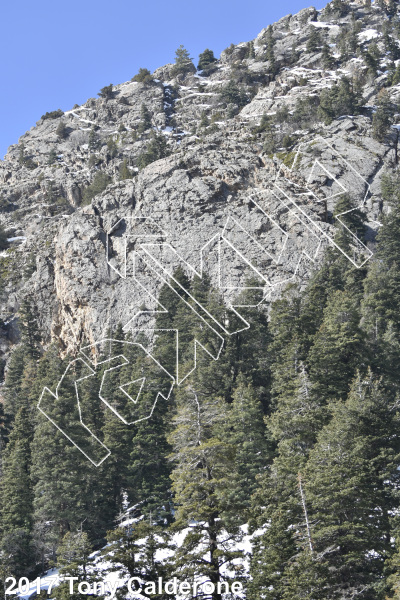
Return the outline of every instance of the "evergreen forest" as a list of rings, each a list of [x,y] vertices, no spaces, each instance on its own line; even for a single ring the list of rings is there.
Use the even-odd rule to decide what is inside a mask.
[[[251,327],[226,339],[219,361],[212,361],[206,352],[198,352],[195,370],[191,342],[195,339],[211,350],[217,341],[191,317],[189,305],[195,298],[223,321],[227,308],[208,277],[190,279],[182,269],[175,271],[176,289],[164,285],[158,299],[168,311],[157,316],[156,329],[179,329],[184,341],[181,359],[190,375],[165,400],[160,399],[151,417],[127,426],[100,402],[98,394],[104,372],[102,360],[126,356],[127,362],[110,373],[103,391],[119,414],[129,413],[128,399],[119,386],[124,382],[138,382],[145,374],[153,382],[142,394],[137,409],[143,416],[154,401],[154,391],[169,387],[164,374],[138,352],[120,326],[108,336],[116,341],[103,348],[104,355],[93,377],[86,377],[85,364],[76,360],[62,377],[74,356],[62,357],[55,343],[43,351],[34,305],[27,299],[20,308],[21,343],[14,347],[6,375],[1,413],[0,566],[2,596],[7,576],[33,578],[55,567],[61,575],[77,577],[77,581],[104,577],[106,571],[118,570],[124,575],[151,582],[160,577],[190,581],[199,576],[210,582],[240,581],[249,600],[344,599],[383,600],[400,598],[400,342],[400,190],[397,176],[384,176],[381,195],[391,205],[377,236],[374,258],[357,270],[336,247],[330,247],[305,287],[289,284],[279,301],[240,311]],[[112,453],[97,468],[36,408],[44,387],[53,392],[61,381],[50,407],[52,418],[81,436],[74,384],[78,379],[81,407],[89,427]],[[174,359],[172,339],[161,337],[153,352],[165,363]],[[56,600],[72,597],[62,581],[51,593]],[[362,234],[364,214],[357,210],[347,215]],[[335,237],[341,247],[351,243],[338,223]],[[242,305],[258,304],[250,287],[240,300]],[[96,576],[94,561],[105,554],[108,558]],[[129,597],[127,588],[121,585],[116,597]],[[245,535],[251,540],[251,552],[241,544]],[[222,600],[216,590],[207,597]],[[154,592],[149,598],[165,597]]]

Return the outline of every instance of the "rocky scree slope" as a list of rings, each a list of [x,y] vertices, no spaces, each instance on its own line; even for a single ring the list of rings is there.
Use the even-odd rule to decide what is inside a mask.
[[[9,149],[4,161],[0,162],[0,219],[7,232],[10,247],[0,253],[1,303],[1,350],[4,359],[18,339],[18,312],[22,299],[28,295],[37,307],[44,345],[57,337],[64,352],[75,352],[84,338],[93,341],[105,335],[108,327],[127,321],[148,298],[132,277],[121,277],[124,248],[123,235],[155,235],[172,245],[184,260],[199,268],[201,248],[213,237],[224,232],[245,259],[226,248],[222,291],[229,297],[228,287],[240,287],[252,272],[249,262],[265,277],[265,298],[276,298],[289,280],[304,283],[322,258],[322,250],[334,232],[333,215],[339,192],[348,190],[354,206],[364,202],[368,223],[368,236],[360,256],[366,258],[372,247],[382,212],[388,210],[381,198],[381,175],[396,168],[397,108],[400,95],[400,19],[397,5],[364,7],[335,0],[320,12],[309,7],[262,30],[255,40],[230,46],[202,72],[191,65],[180,75],[172,64],[158,68],[146,82],[132,81],[113,86],[105,97],[94,98],[66,112],[45,115]],[[373,114],[384,101],[388,116],[379,132]],[[177,263],[175,255],[166,252],[162,259],[169,273]],[[149,284],[151,293],[158,294],[158,278]],[[279,177],[279,192],[274,182]]]

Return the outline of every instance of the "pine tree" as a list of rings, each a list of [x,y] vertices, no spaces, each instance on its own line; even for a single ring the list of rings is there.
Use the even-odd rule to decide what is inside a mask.
[[[303,349],[302,356],[302,360],[304,360],[314,341],[314,337],[322,324],[324,312],[329,298],[335,291],[345,289],[346,272],[350,264],[348,260],[345,258],[335,249],[328,248],[325,252],[324,259],[320,268],[313,273],[301,299],[299,318],[299,331]]]
[[[365,282],[365,292],[362,304],[363,327],[366,332],[368,343],[371,349],[372,364],[375,371],[385,375],[385,383],[392,388],[392,394],[399,388],[400,382],[398,376],[398,363],[400,356],[398,345],[398,335],[400,331],[400,297],[399,293],[400,285],[400,246],[399,242],[400,228],[400,200],[397,179],[384,176],[382,180],[382,193],[383,201],[391,206],[391,210],[383,219],[383,225],[378,232],[376,253]]]
[[[14,422],[12,431],[9,438],[9,442],[2,458],[1,501],[1,529],[3,533],[9,533],[16,529],[25,529],[30,532],[32,528],[33,497],[30,477],[31,455],[31,445],[33,437],[33,424],[29,408],[25,405],[18,410]]]
[[[152,119],[150,111],[147,108],[145,104],[141,104],[141,120],[138,127],[138,133],[141,134],[148,130],[152,128]]]
[[[335,86],[330,90],[322,90],[320,97],[320,103],[318,109],[319,113],[326,124],[330,124],[336,115],[336,111],[334,94],[336,91]]]
[[[110,558],[113,563],[122,564],[125,572],[129,577],[133,577],[139,574],[136,564],[136,554],[139,550],[135,533],[134,527],[131,523],[108,531],[107,536],[108,546],[105,551],[106,554],[110,553]]]
[[[202,278],[195,277],[191,283],[191,295],[214,317],[215,321],[206,314],[202,315],[210,327],[204,327],[203,321],[196,317],[182,306],[176,314],[177,322],[182,321],[186,340],[181,362],[186,373],[194,367],[194,339],[203,346],[214,357],[218,356],[218,360],[214,360],[198,347],[197,356],[197,362],[195,374],[199,387],[208,398],[221,396],[228,403],[232,398],[232,391],[237,374],[233,366],[233,356],[236,346],[234,336],[229,336],[229,340],[234,342],[232,346],[228,347],[228,343],[224,343],[220,336],[215,335],[216,322],[226,324],[229,320],[232,330],[236,329],[237,322],[233,313],[226,308],[224,301],[220,293],[212,287],[210,277],[204,274]],[[192,299],[188,304],[194,304]]]
[[[0,455],[3,455],[6,445],[8,442],[8,427],[7,418],[5,414],[4,407],[3,403],[0,403]]]
[[[103,495],[98,493],[107,483],[103,477],[103,472],[99,472],[92,464],[65,436],[59,429],[42,414],[38,412],[32,448],[32,467],[31,471],[34,488],[34,530],[35,542],[41,555],[41,562],[44,567],[48,560],[54,560],[58,544],[67,532],[82,528],[93,533],[94,523],[99,530],[102,519],[98,512],[104,509]],[[88,370],[75,363],[65,375],[59,387],[57,399],[45,391],[40,405],[61,430],[66,432],[80,448],[93,451],[88,432],[80,425],[75,385],[75,381],[88,374]],[[65,371],[69,358],[63,363],[58,357],[56,348],[51,347],[38,363],[38,378],[41,389],[47,388],[54,391]],[[96,530],[97,540],[102,537],[101,532]],[[94,499],[93,494],[98,494]]]
[[[355,207],[349,195],[344,194],[337,201],[334,211],[334,218],[336,218],[336,225],[335,242],[346,254],[351,254],[352,249],[356,244],[355,236],[361,241],[365,241],[366,226],[365,228],[366,215],[360,209]]]
[[[337,115],[341,115],[346,114],[355,115],[359,113],[360,105],[362,101],[357,92],[352,81],[345,77],[342,77],[340,81],[338,90],[337,99]]]
[[[185,75],[188,73],[195,72],[196,70],[190,57],[189,52],[185,49],[183,45],[180,45],[178,49],[175,52],[175,63],[172,69],[171,74],[175,77],[178,75]]]
[[[194,368],[195,338],[207,347],[214,342],[212,330],[204,327],[204,322],[199,319],[190,307],[194,302],[193,298],[213,313],[221,311],[221,299],[213,300],[209,277],[195,278],[191,283],[182,269],[178,268],[174,273],[169,285],[165,284],[161,290],[159,297],[159,302],[166,312],[158,312],[156,319],[156,328],[159,332],[153,349],[154,358],[171,374],[181,380]],[[171,520],[170,503],[170,483],[171,463],[166,459],[171,449],[167,441],[167,435],[169,431],[174,403],[171,397],[167,402],[161,399],[151,418],[134,425],[133,430],[129,484],[134,493],[131,498],[132,502],[141,502],[141,511],[147,515],[150,511],[154,521]],[[210,393],[221,392],[227,367],[223,359],[215,362],[206,357],[198,346],[198,364],[202,364],[202,384]],[[153,381],[156,388],[161,390],[166,383],[165,374],[155,371]],[[133,369],[132,380],[141,376],[141,357]],[[179,347],[176,346],[177,340],[174,330],[178,332]],[[215,369],[222,375],[215,379]],[[210,348],[215,357],[217,348]],[[147,395],[143,397],[145,407]]]
[[[132,178],[132,173],[129,168],[128,164],[128,160],[125,158],[121,164],[119,170],[119,175],[121,180],[130,179]]]
[[[151,378],[152,382],[151,388],[141,392],[137,416],[144,419],[133,425],[129,446],[129,471],[127,476],[130,502],[140,505],[140,513],[150,515],[154,523],[163,523],[172,521],[170,482],[170,475],[172,466],[168,458],[171,448],[166,439],[167,431],[170,426],[171,410],[171,397],[166,401],[163,397],[159,397],[151,418],[145,418],[150,414],[157,392],[162,392],[166,398],[170,390],[172,382],[158,366],[149,364],[143,371],[143,354],[139,353],[136,360],[132,365],[129,378],[133,380],[143,377]],[[171,350],[168,337],[164,342]],[[158,352],[162,354],[163,348],[158,347]]]
[[[347,400],[331,406],[333,420],[321,431],[317,443],[311,452],[304,476],[304,487],[309,503],[309,519],[312,524],[311,533],[315,552],[328,568],[326,598],[341,598],[344,594],[369,598],[385,598],[385,588],[382,576],[385,558],[391,554],[390,533],[390,515],[397,501],[393,492],[399,478],[397,467],[400,448],[396,433],[399,417],[395,403],[389,401],[379,382],[369,372],[365,377],[357,376],[353,384]]]
[[[82,203],[85,205],[90,203],[95,196],[99,194],[106,189],[108,185],[112,182],[112,178],[105,172],[101,171],[97,171],[93,178],[92,182],[87,188],[83,190],[82,199]]]
[[[292,474],[297,475],[315,442],[317,434],[325,419],[324,415],[325,409],[314,390],[303,363],[300,363],[295,378],[292,389],[289,388],[288,393],[282,393],[277,400],[275,410],[267,420],[268,429],[278,445],[278,452],[283,456],[292,456],[292,463],[290,467]],[[294,458],[297,454],[299,462]]]
[[[121,510],[123,505],[124,493],[128,488],[127,478],[128,474],[129,456],[131,449],[131,439],[132,433],[130,427],[123,422],[112,410],[107,409],[104,414],[104,421],[101,438],[111,453],[107,459],[99,468],[99,472],[104,482],[105,487],[108,491],[109,501],[113,512],[116,516]],[[119,387],[135,378],[127,377],[124,368],[115,368],[106,373],[113,366],[121,365],[125,362],[120,356],[126,356],[129,351],[124,344],[125,336],[120,323],[114,331],[108,330],[107,339],[117,340],[117,342],[107,342],[98,361],[103,366],[99,371],[99,378],[104,379],[102,383],[101,394],[113,408],[117,412],[122,415],[125,413],[129,399]]]
[[[250,574],[251,578],[247,587],[248,596],[250,600],[258,600],[263,597],[266,600],[281,600],[284,589],[284,584],[282,578],[282,573],[291,557],[296,554],[296,546],[293,534],[284,510],[276,510],[273,514],[266,532],[254,538],[253,543],[253,549],[250,564]]]
[[[327,569],[309,549],[305,549],[290,559],[285,571],[282,600],[291,600],[294,598],[299,598],[306,600],[326,600],[328,592],[327,577]]]
[[[266,421],[270,436],[276,445],[276,457],[259,478],[259,488],[253,496],[253,510],[252,527],[261,527],[264,532],[256,537],[251,565],[252,582],[249,589],[251,598],[265,597],[269,600],[285,598],[290,598],[296,588],[300,588],[299,562],[304,567],[311,549],[307,502],[302,485],[301,474],[305,467],[309,455],[316,441],[318,432],[325,421],[325,410],[309,379],[303,364],[299,363],[290,376],[292,380],[279,387],[279,394],[275,401],[275,409]],[[315,574],[303,573],[303,577],[307,578],[313,590]],[[297,597],[310,597],[303,594],[304,589]],[[315,596],[309,598],[323,598],[323,595]],[[276,368],[273,364],[273,376]]]
[[[0,581],[12,576],[16,578],[24,577],[33,575],[34,571],[34,563],[35,550],[30,533],[25,529],[18,528],[13,530],[2,537],[0,544]]]
[[[250,598],[265,598],[269,600],[300,598],[330,600],[359,595],[364,598],[384,599],[387,591],[383,576],[384,561],[391,555],[390,530],[390,516],[396,501],[395,491],[399,475],[396,469],[400,448],[397,436],[392,433],[396,430],[399,417],[395,402],[389,401],[382,386],[369,374],[364,378],[357,376],[347,400],[330,404],[331,420],[318,432],[323,420],[317,417],[313,434],[309,438],[309,420],[313,413],[293,403],[294,425],[304,419],[302,427],[294,429],[293,444],[284,438],[291,433],[291,414],[287,412],[287,426],[284,425],[284,410],[279,418],[280,405],[270,419],[274,432],[284,436],[278,447],[279,454],[260,480],[260,489],[254,497],[255,525],[265,530],[255,538],[251,567]],[[325,411],[321,414],[326,422],[328,416]]]
[[[33,434],[32,414],[26,405],[18,409],[7,447],[2,456],[2,477],[0,483],[0,549],[7,557],[5,561],[9,568],[15,568],[8,574],[26,576],[34,570],[35,564],[35,554],[32,542],[33,508],[33,493],[30,476],[31,460],[31,446]]]
[[[179,299],[182,299],[187,302],[191,291],[191,283],[188,277],[182,268],[178,267],[173,273],[173,277],[168,284],[164,284],[161,289],[159,294],[158,301],[166,312],[161,309],[156,318],[156,329],[165,330],[172,330],[177,329],[185,335],[187,339],[192,339],[192,327],[189,322],[193,313],[188,306]],[[154,356],[167,371],[177,377],[176,368],[176,351],[174,348],[174,339],[169,336],[166,339],[165,334],[155,346]],[[181,314],[177,317],[178,310]]]
[[[38,311],[36,305],[35,307],[27,297],[22,302],[19,311],[19,321],[21,340],[25,352],[34,360],[38,359],[40,355],[40,342],[41,338],[39,325],[38,321],[39,317]]]
[[[333,68],[335,63],[331,50],[328,44],[325,42],[322,49],[322,63],[323,67],[325,70],[329,70]]]
[[[111,136],[110,136],[107,141],[107,160],[111,160],[117,156],[118,156],[118,146],[116,140]]]
[[[210,70],[212,66],[216,61],[213,51],[208,49],[204,50],[199,56],[199,60],[198,64],[197,69],[202,71],[206,73],[210,72]]]
[[[68,136],[68,129],[64,121],[61,120],[56,130],[56,135],[57,133],[58,138],[62,140],[67,138]]]
[[[16,413],[20,405],[20,394],[25,366],[28,363],[25,349],[21,344],[12,350],[12,352],[8,362],[5,380],[4,401],[5,410],[8,415],[15,416]]]
[[[93,125],[90,131],[88,141],[89,148],[92,152],[98,150],[101,146],[101,141],[99,136],[97,132],[98,127],[94,125]]]
[[[100,91],[98,94],[98,96],[107,100],[113,98],[113,84],[109,84],[108,86],[104,86]]]
[[[380,62],[380,52],[378,47],[376,43],[371,43],[368,49],[365,53],[363,57],[368,70],[369,75],[372,77],[376,77]]]
[[[59,575],[66,577],[74,577],[77,579],[72,582],[73,589],[73,593],[70,592],[71,581],[63,582],[55,588],[53,593],[56,600],[82,600],[87,597],[85,593],[79,593],[78,588],[79,583],[84,582],[92,583],[90,575],[90,568],[92,561],[90,558],[92,548],[86,533],[78,532],[76,533],[68,532],[63,538],[57,550],[57,565],[59,569]]]
[[[144,68],[140,68],[138,72],[132,79],[132,81],[144,83],[149,83],[153,82],[153,79],[151,73],[148,69]]]
[[[373,137],[377,140],[383,143],[388,135],[390,127],[393,121],[393,110],[389,94],[386,90],[382,90],[378,96],[377,109],[373,117],[372,127],[373,129]]]
[[[168,531],[143,520],[138,522],[125,524],[107,533],[108,545],[103,553],[113,566],[114,571],[114,564],[118,567],[122,565],[123,574],[127,577],[136,577],[141,580],[145,593],[151,597],[160,600],[169,597],[164,594],[159,594],[154,588],[160,576],[165,583],[171,575],[171,559],[166,557],[172,554],[173,548]],[[119,593],[125,595],[128,591],[126,586],[121,586]],[[161,551],[166,558],[160,558]]]
[[[275,129],[270,119],[269,121],[265,121],[265,126],[263,130],[264,134],[263,152],[269,155],[273,155],[279,146]]]
[[[3,225],[1,223],[0,226],[0,250],[4,250],[8,248],[9,246],[9,242],[8,242],[6,230],[5,230]]]
[[[347,292],[338,290],[332,296],[328,302],[325,310],[322,324],[315,337],[315,341],[308,355],[308,362],[310,366],[310,375],[316,391],[321,400],[327,400],[333,398],[345,398],[349,390],[350,383],[354,377],[357,369],[364,367],[365,353],[364,335],[359,325],[360,321],[360,315],[356,300]]]
[[[345,194],[338,199],[334,211],[334,222],[336,229],[334,239],[340,250],[336,247],[326,249],[322,265],[313,274],[302,297],[301,304],[301,329],[305,333],[304,342],[308,349],[318,329],[322,325],[323,312],[330,297],[337,290],[347,290],[358,303],[364,292],[364,282],[367,272],[367,267],[357,268],[347,259],[358,249],[357,238],[362,241],[365,235],[365,215],[361,210],[355,207],[349,196]]]
[[[219,96],[220,100],[227,105],[232,104],[236,105],[240,107],[244,106],[247,102],[247,96],[243,89],[239,88],[234,80],[230,80],[222,89]]]
[[[221,596],[218,592],[218,583],[225,579],[229,579],[223,572],[222,565],[230,565],[233,559],[240,557],[240,552],[231,550],[224,544],[224,538],[234,539],[239,537],[239,529],[229,524],[223,517],[227,500],[225,492],[230,485],[229,481],[232,458],[232,449],[229,444],[218,431],[225,420],[225,407],[223,401],[215,397],[210,397],[194,381],[180,389],[177,401],[177,413],[174,419],[175,428],[171,434],[169,440],[173,448],[172,456],[175,466],[171,476],[173,481],[174,501],[176,506],[175,527],[189,528],[175,558],[177,572],[190,581],[200,575],[213,583],[216,589],[211,595],[214,600],[220,600]]]
[[[337,13],[337,14],[339,18],[343,16],[348,13],[348,8],[344,0],[333,0],[331,4],[333,12]]]
[[[81,495],[86,505],[87,516],[84,524],[84,528],[94,546],[99,546],[104,543],[106,531],[114,521],[120,509],[120,495],[117,502],[115,498],[112,478],[110,474],[111,466],[108,458],[100,466],[91,468],[86,459],[82,454],[81,459],[85,464],[86,476],[81,488]],[[104,433],[108,410],[100,399],[100,389],[103,373],[102,369],[98,368],[94,377],[88,377],[77,384],[82,419],[85,424],[96,437],[104,442]]]
[[[394,86],[400,83],[400,65],[399,65],[394,69],[396,70],[393,70],[390,82],[391,86]]]
[[[343,115],[354,115],[359,114],[360,108],[362,101],[362,97],[360,92],[346,77],[342,77],[339,83],[334,85],[329,89],[323,90],[320,97],[319,113],[326,123],[329,124],[333,119]]]
[[[229,366],[225,367],[231,374],[232,379],[231,386],[236,386],[237,378],[241,374],[249,381],[262,404],[263,410],[268,410],[270,398],[271,371],[270,345],[272,340],[266,307],[265,303],[260,303],[263,294],[262,290],[263,286],[256,278],[250,278],[245,281],[246,289],[235,299],[234,304],[241,317],[248,326],[241,331],[230,336],[226,341],[223,357]],[[230,395],[225,398],[230,401],[233,396],[230,390]],[[233,321],[231,314],[228,318]],[[242,329],[240,323],[238,328]]]
[[[400,57],[400,51],[397,44],[395,40],[394,34],[393,25],[390,21],[385,21],[382,29],[383,37],[386,53],[390,54],[392,61],[397,61]]]
[[[308,513],[309,504],[304,492],[303,478],[300,469],[304,468],[310,447],[306,440],[304,445],[299,442],[296,431],[291,444],[283,438],[279,451],[272,465],[269,465],[260,479],[260,486],[253,498],[253,517],[251,521],[252,528],[258,527],[262,531],[255,537],[250,569],[251,581],[249,585],[250,599],[266,598],[268,600],[288,600],[292,597],[325,599],[323,595],[306,595],[310,590],[308,586],[315,592],[313,581],[319,575],[320,568],[310,570],[310,554],[314,552]],[[299,570],[299,563],[303,568],[308,567],[307,572]],[[305,429],[306,416],[302,428]],[[312,418],[312,409],[309,414]],[[310,437],[308,432],[308,442]]]
[[[273,303],[270,315],[270,329],[272,340],[269,353],[272,358],[270,367],[272,376],[271,389],[271,402],[274,407],[280,395],[295,392],[296,386],[296,379],[300,362],[305,360],[306,353],[303,347],[300,317],[301,303],[298,291],[295,287],[289,286],[283,298]]]
[[[245,521],[250,507],[251,497],[257,486],[257,477],[263,472],[268,454],[268,447],[261,404],[256,395],[252,386],[246,380],[243,375],[239,375],[233,395],[233,401],[230,409],[227,413],[226,424],[227,429],[226,434],[227,441],[235,448],[230,484],[227,490],[227,496],[232,498],[229,502],[234,509],[233,511],[228,511],[228,517],[240,525]]]
[[[157,134],[152,131],[150,141],[146,147],[145,151],[141,152],[138,157],[137,162],[139,169],[143,169],[148,165],[155,161],[168,156],[169,153],[165,136],[161,134]]]
[[[312,53],[319,51],[322,45],[321,34],[319,30],[315,27],[311,26],[306,46],[307,52]]]
[[[347,44],[349,52],[353,54],[358,54],[359,46],[359,40],[358,35],[361,31],[361,24],[353,18],[352,26],[347,35]],[[354,17],[354,12],[353,15]]]
[[[248,46],[247,57],[247,58],[251,59],[255,59],[256,55],[255,54],[254,42],[252,41],[250,41]]]
[[[390,591],[386,598],[389,600],[399,600],[400,596],[400,559],[399,546],[398,529],[396,532],[396,551],[387,563],[386,565],[388,574],[387,579],[387,584]]]

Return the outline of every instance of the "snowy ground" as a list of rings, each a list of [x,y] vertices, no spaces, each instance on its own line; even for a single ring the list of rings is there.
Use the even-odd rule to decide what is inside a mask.
[[[107,548],[107,545],[100,551],[95,552],[90,556],[94,559],[94,563],[90,570],[95,581],[104,583],[105,597],[109,599],[113,598],[117,589],[122,586],[127,584],[128,578],[119,567],[111,562],[104,553]],[[51,569],[38,579],[33,580],[26,588],[16,589],[11,592],[9,596],[16,595],[22,600],[27,600],[34,597],[39,592],[43,590],[48,590],[49,599],[51,599],[51,590],[53,589],[63,581],[63,577],[59,575],[58,569]],[[246,573],[249,571],[249,560],[252,549],[251,538],[260,534],[260,532],[256,532],[253,536],[248,535],[248,526],[244,524],[241,528],[243,535],[242,540],[236,544],[229,542],[226,544],[233,550],[239,550],[243,551],[243,559],[235,559],[235,562],[243,565]],[[184,530],[176,533],[173,537],[171,543],[171,547],[158,551],[156,555],[156,560],[162,562],[167,562],[173,555],[173,546],[180,547],[184,539],[190,528]],[[131,600],[147,600],[148,597],[136,592],[128,595]],[[126,526],[136,521],[136,519],[127,519],[120,526]],[[178,594],[175,598],[184,600],[187,596]],[[139,540],[138,544],[145,543],[146,539]],[[239,592],[236,596],[239,598],[245,596]],[[204,582],[199,579],[197,583],[199,585]],[[228,574],[228,570],[226,568],[224,573]],[[234,575],[230,571],[229,575]],[[182,582],[178,581],[178,585]]]

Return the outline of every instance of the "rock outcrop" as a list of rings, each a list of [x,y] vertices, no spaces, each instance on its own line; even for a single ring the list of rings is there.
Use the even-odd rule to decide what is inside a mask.
[[[368,230],[367,240],[355,241],[351,259],[358,265],[370,258],[382,213],[387,210],[380,193],[381,174],[395,166],[396,129],[389,131],[382,142],[372,136],[372,117],[379,90],[388,84],[390,72],[381,25],[389,20],[382,8],[354,1],[346,14],[339,15],[330,7],[320,12],[311,7],[286,17],[268,29],[263,29],[254,41],[227,48],[206,74],[189,72],[173,79],[173,64],[157,68],[150,83],[129,82],[114,86],[112,98],[93,98],[58,117],[41,119],[10,148],[4,162],[0,162],[0,218],[11,244],[0,256],[2,336],[0,350],[5,357],[18,339],[18,310],[22,299],[28,295],[37,305],[44,345],[57,338],[64,352],[75,352],[84,339],[94,341],[119,322],[126,325],[142,304],[150,302],[148,294],[156,296],[163,279],[180,263],[190,273],[205,266],[228,301],[250,276],[257,276],[264,289],[264,302],[277,297],[288,282],[304,284],[323,256],[323,249],[334,241],[333,215],[337,199],[345,192],[367,212]],[[345,77],[356,84],[365,101],[358,114],[343,115],[326,124],[317,113],[321,93]],[[135,256],[157,264],[158,274],[148,279],[146,291],[140,284],[132,262]],[[273,117],[283,115],[272,123],[278,142],[271,152],[265,146],[265,115]],[[380,54],[377,77],[372,77],[363,58],[374,43]],[[344,34],[353,30],[357,22],[358,50],[346,54],[340,49]],[[304,103],[314,107],[307,118],[293,116]],[[398,103],[400,84],[387,87],[392,103]],[[308,43],[314,29],[321,37],[314,51]],[[324,62],[323,45],[330,49],[332,61],[330,69]],[[152,116],[149,129],[143,123],[143,104]],[[99,186],[99,173],[109,178]],[[400,44],[392,31],[393,44]]]

